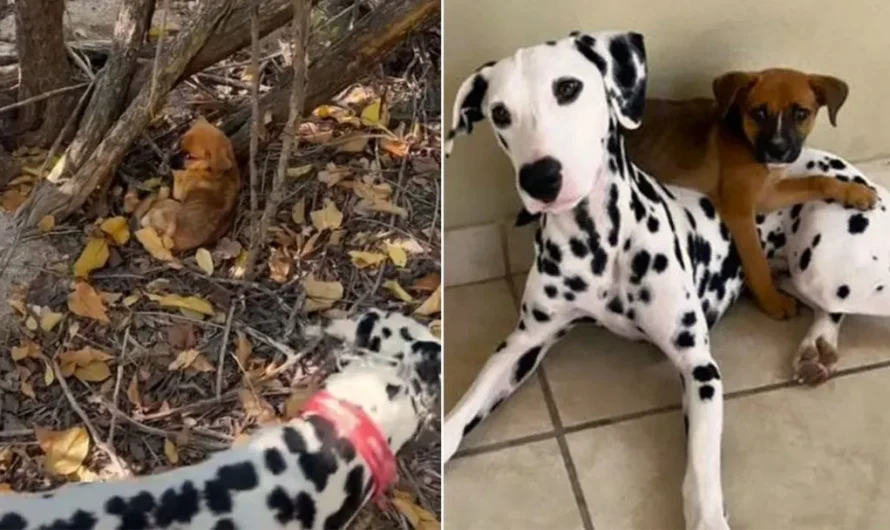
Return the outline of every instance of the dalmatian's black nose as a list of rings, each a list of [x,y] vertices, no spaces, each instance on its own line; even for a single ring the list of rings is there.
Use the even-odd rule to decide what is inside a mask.
[[[553,157],[548,156],[524,165],[519,170],[519,183],[521,188],[532,197],[546,203],[553,202],[557,197],[561,188],[562,177],[561,172],[561,163]]]

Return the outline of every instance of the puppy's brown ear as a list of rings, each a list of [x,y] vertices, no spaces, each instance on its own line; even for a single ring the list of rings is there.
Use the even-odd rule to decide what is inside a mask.
[[[234,167],[235,163],[233,150],[227,146],[219,146],[210,150],[210,164],[215,170],[222,171],[228,171]]]
[[[847,84],[843,81],[835,77],[818,75],[809,75],[809,83],[816,96],[819,106],[828,106],[829,119],[832,126],[836,126],[836,116],[838,111],[845,101],[848,95],[849,89]]]
[[[738,71],[732,71],[724,74],[714,79],[712,83],[712,88],[717,104],[717,111],[720,118],[725,118],[729,111],[736,102],[742,91],[751,87],[759,80],[759,76],[756,74]]]

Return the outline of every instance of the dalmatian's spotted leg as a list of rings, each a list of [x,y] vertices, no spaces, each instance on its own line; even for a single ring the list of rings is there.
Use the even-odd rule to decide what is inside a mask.
[[[528,287],[536,285],[531,274],[528,278],[526,296],[523,301],[522,310],[515,328],[499,346],[483,367],[469,389],[445,419],[442,434],[442,462],[447,463],[457,451],[464,437],[470,432],[529,378],[540,364],[549,348],[571,327],[571,312],[563,309],[557,310],[546,305],[549,301],[540,293],[529,296]]]

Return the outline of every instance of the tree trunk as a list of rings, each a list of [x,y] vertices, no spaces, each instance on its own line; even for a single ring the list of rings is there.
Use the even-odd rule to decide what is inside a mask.
[[[306,114],[366,75],[371,66],[378,64],[410,34],[437,19],[440,13],[440,0],[388,0],[355,25],[355,29],[331,47],[326,54],[311,64],[308,73],[308,86],[303,109]],[[249,149],[251,105],[246,104],[223,120],[223,129],[232,139],[237,156],[243,158]],[[271,109],[273,121],[280,122],[287,118],[289,106],[290,76],[286,80],[261,98],[261,116]]]
[[[16,37],[21,79],[19,94],[20,101],[73,84],[73,69],[68,60],[63,31],[64,0],[19,0],[15,4]],[[15,129],[19,132],[31,132],[25,136],[25,143],[48,148],[59,134],[75,106],[78,96],[77,92],[68,92],[23,107],[18,113]]]
[[[57,182],[43,181],[17,213],[17,220],[27,226],[34,226],[44,216],[53,214],[58,221],[80,208],[95,188],[101,186],[117,167],[136,138],[141,135],[154,115],[160,108],[170,90],[180,78],[187,65],[197,54],[231,9],[234,0],[215,0],[206,3],[188,30],[179,34],[158,61],[155,83],[145,83],[138,94],[89,157],[70,179],[62,178]]]

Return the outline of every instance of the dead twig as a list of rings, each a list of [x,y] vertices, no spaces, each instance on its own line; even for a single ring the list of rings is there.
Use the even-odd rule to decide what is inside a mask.
[[[47,99],[51,97],[71,91],[80,89],[89,86],[91,82],[84,82],[77,84],[52,90],[17,102],[0,108],[0,114],[12,110],[37,102]]]
[[[233,301],[230,306],[226,321],[225,327],[219,352],[218,366],[217,368],[215,394],[216,399],[220,399],[222,384],[224,367],[226,354],[233,316],[236,305]]]
[[[117,407],[119,393],[123,374],[123,366],[126,360],[128,350],[127,347],[130,337],[131,325],[127,325],[121,350],[121,355],[116,367],[116,378],[112,401],[113,405]],[[116,417],[112,416],[109,428],[109,431],[106,443],[113,448],[113,442],[116,425]]]

